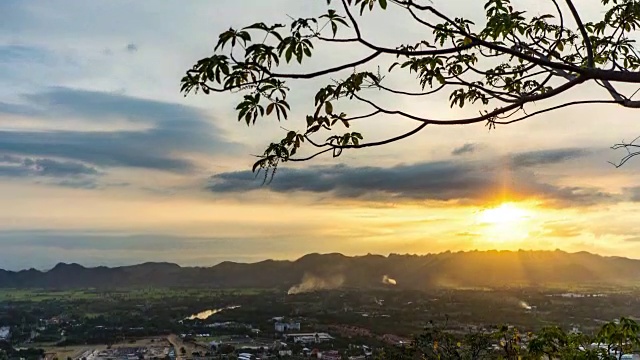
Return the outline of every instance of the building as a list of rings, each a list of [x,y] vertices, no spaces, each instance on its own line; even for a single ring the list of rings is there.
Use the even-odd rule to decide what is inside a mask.
[[[0,327],[0,340],[9,340],[11,335],[10,327],[6,326],[4,327]]]
[[[319,354],[318,358],[320,358],[326,360],[341,360],[342,358],[341,354],[337,351],[335,350],[331,350],[329,351],[323,352]]]
[[[241,360],[250,360],[255,359],[255,355],[254,357],[253,354],[249,353],[241,353],[238,355],[238,359]]]
[[[305,344],[325,342],[333,340],[333,337],[326,333],[294,333],[290,334],[283,335],[287,341],[292,341],[295,343],[300,343]]]
[[[298,322],[287,322],[289,323],[281,322],[276,322],[274,326],[276,332],[284,333],[290,331],[294,330],[296,331],[300,331],[302,325]]]

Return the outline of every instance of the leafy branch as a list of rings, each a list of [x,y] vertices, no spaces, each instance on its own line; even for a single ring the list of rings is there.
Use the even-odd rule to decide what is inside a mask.
[[[185,95],[201,91],[207,94],[223,92],[240,93],[242,98],[237,105],[238,119],[251,126],[262,118],[275,117],[278,121],[289,120],[292,109],[288,96],[292,90],[286,83],[293,79],[302,80],[338,76],[325,86],[319,88],[300,131],[287,131],[285,138],[270,144],[253,166],[254,173],[264,170],[266,182],[281,162],[305,161],[327,153],[337,157],[347,150],[384,145],[415,135],[430,125],[458,125],[484,123],[491,129],[570,106],[583,106],[589,104],[609,104],[635,109],[640,107],[640,101],[618,90],[619,84],[640,84],[640,58],[632,36],[640,27],[640,3],[636,0],[601,0],[603,15],[600,21],[583,23],[578,6],[571,0],[552,0],[556,12],[532,16],[524,9],[518,9],[508,0],[487,0],[484,5],[484,20],[480,26],[470,19],[449,16],[432,5],[412,0],[328,0],[326,13],[313,17],[293,19],[289,25],[256,23],[240,29],[231,28],[220,34],[212,55],[195,62],[182,79],[181,90]],[[430,35],[415,44],[398,44],[394,47],[381,46],[363,36],[359,19],[374,11],[388,11],[391,7],[404,12],[414,21],[427,29]],[[367,96],[372,90],[387,96],[405,96],[418,99],[444,92],[448,94],[450,106],[475,110],[480,115],[461,118],[432,118],[428,113],[416,114],[395,108],[389,108]],[[348,44],[370,50],[369,56],[312,72],[278,72],[278,68],[286,64],[303,65],[312,56],[319,43],[331,44]],[[380,116],[418,122],[413,130],[383,140],[367,142],[360,132],[344,131],[354,121],[365,121]],[[606,90],[608,97],[596,100],[578,98],[564,104],[544,107],[545,102],[562,94],[572,94],[575,87],[586,83],[594,83]],[[415,77],[415,88],[397,89],[387,83],[398,71]],[[614,146],[630,150],[619,166],[640,153],[633,142]],[[361,114],[350,114],[341,109],[347,101],[359,103],[363,110]],[[388,61],[387,71],[380,72],[378,63]],[[574,27],[569,29],[566,20],[571,17]],[[375,65],[378,71],[367,71],[366,67]],[[543,108],[526,111],[534,104]]]

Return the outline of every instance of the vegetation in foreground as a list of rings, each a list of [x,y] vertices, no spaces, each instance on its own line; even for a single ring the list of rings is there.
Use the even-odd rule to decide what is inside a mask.
[[[475,359],[506,359],[521,360],[528,359],[534,360],[542,359],[583,360],[622,359],[625,355],[640,354],[640,324],[626,317],[603,325],[599,331],[593,335],[589,335],[577,332],[567,332],[556,326],[546,327],[536,333],[520,333],[516,328],[503,326],[493,331],[472,331],[465,334],[457,334],[447,331],[442,327],[431,324],[426,329],[424,333],[415,338],[411,346],[398,349],[388,348],[378,355],[378,359]]]

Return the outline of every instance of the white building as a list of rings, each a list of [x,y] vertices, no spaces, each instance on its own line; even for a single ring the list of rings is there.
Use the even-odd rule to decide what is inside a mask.
[[[251,360],[255,358],[252,354],[248,353],[241,353],[238,355],[238,359],[241,360]]]
[[[287,340],[291,340],[295,343],[300,343],[304,344],[325,342],[333,340],[333,337],[326,333],[299,333],[295,334],[286,334],[285,336]]]
[[[0,327],[0,340],[7,340],[10,338],[11,334],[10,327],[6,326],[7,327]]]
[[[276,332],[280,332],[282,333],[287,332],[293,330],[300,331],[302,325],[298,322],[292,322],[288,323],[280,322],[276,322],[274,327]]]

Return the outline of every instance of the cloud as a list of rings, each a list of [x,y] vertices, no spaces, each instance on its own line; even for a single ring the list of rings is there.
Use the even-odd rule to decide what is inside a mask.
[[[640,202],[640,186],[638,187],[631,187],[625,188],[624,187],[623,192],[627,197],[630,201],[636,202]]]
[[[63,177],[67,176],[90,175],[97,175],[98,173],[97,169],[77,162],[62,161],[58,161],[50,159],[30,159],[28,158],[24,160],[23,164],[30,167],[39,174],[45,176],[59,176]]]
[[[616,200],[615,196],[595,188],[558,186],[540,181],[534,173],[521,166],[525,164],[559,162],[570,157],[565,155],[567,150],[561,149],[557,155],[550,150],[541,155],[530,153],[518,154],[514,156],[517,160],[512,168],[506,169],[491,161],[449,161],[429,162],[389,167],[352,167],[344,165],[320,166],[299,169],[293,168],[281,168],[270,185],[262,186],[262,181],[249,171],[226,172],[214,175],[207,189],[217,193],[239,193],[254,190],[272,191],[281,193],[300,192],[319,194],[330,194],[336,198],[389,201],[397,199],[452,201],[484,201],[503,194],[513,198],[539,198],[561,205],[592,205]]]
[[[44,48],[22,45],[0,45],[0,64],[7,64],[27,61],[32,62],[45,62],[48,58],[48,52],[43,49]]]
[[[0,152],[25,156],[57,157],[104,167],[130,167],[179,172],[192,172],[196,164],[179,154],[196,153],[210,155],[232,153],[239,148],[238,144],[226,140],[222,131],[212,124],[206,114],[196,108],[165,102],[142,99],[123,95],[57,87],[44,92],[24,95],[25,104],[0,104],[0,115],[18,113],[52,122],[63,122],[67,117],[108,124],[115,119],[144,125],[150,128],[104,131],[63,130],[53,131],[0,131]]]
[[[42,46],[29,44],[0,44],[0,94],[5,94],[12,97],[18,92],[27,87],[33,86],[44,81],[50,81],[57,78],[66,72],[56,67],[60,65],[70,65],[75,62],[71,59],[62,57],[50,49]],[[2,33],[2,25],[0,25],[0,33]],[[5,14],[0,8],[0,13]]]
[[[17,156],[9,155],[5,155],[7,154],[0,156],[0,163],[17,164],[22,164],[24,160],[24,159]]]
[[[576,237],[582,235],[585,229],[578,225],[569,223],[559,222],[549,223],[545,224],[542,230],[541,235],[548,237],[554,237],[569,238]]]
[[[47,158],[31,158],[27,157],[23,158],[12,155],[2,155],[0,158],[0,177],[25,178],[36,177],[38,180],[44,178],[48,184],[52,184],[66,187],[79,188],[97,188],[97,179],[101,172],[96,168],[82,163],[69,161],[63,161]]]
[[[137,45],[133,43],[129,43],[126,47],[126,51],[131,53],[136,52],[138,51],[138,47]]]
[[[41,114],[40,111],[31,106],[27,106],[22,104],[14,104],[10,103],[0,102],[0,114],[10,115],[27,116],[37,116]]]
[[[458,156],[469,153],[473,153],[478,150],[477,149],[477,145],[472,143],[467,143],[459,147],[454,149],[451,154],[454,156]]]
[[[71,177],[87,175],[98,175],[99,171],[95,168],[81,163],[66,161],[60,161],[52,159],[42,158],[21,158],[17,156],[9,155],[0,156],[0,167],[8,168],[12,167],[23,170],[36,175],[55,177]]]
[[[517,167],[531,167],[545,165],[557,164],[573,159],[585,156],[590,152],[584,149],[569,148],[567,149],[558,149],[534,151],[517,154],[511,157],[512,166]]]

